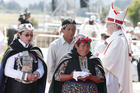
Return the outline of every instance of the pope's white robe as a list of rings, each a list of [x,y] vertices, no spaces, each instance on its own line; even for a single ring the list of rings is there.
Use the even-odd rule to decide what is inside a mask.
[[[131,65],[129,51],[130,51],[127,40],[125,36],[121,30],[118,31],[114,32],[113,33],[107,40],[106,40],[108,44],[108,45],[105,50],[104,53],[103,57],[101,59],[106,72],[107,86],[108,93],[132,93],[132,86],[131,73],[130,75],[131,71],[130,67]],[[118,90],[117,88],[118,86],[119,88]],[[116,88],[115,87],[116,84]],[[117,90],[119,91],[116,91]]]

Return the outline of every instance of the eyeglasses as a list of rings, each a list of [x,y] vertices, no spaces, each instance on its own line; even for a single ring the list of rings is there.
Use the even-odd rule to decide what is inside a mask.
[[[22,34],[26,37],[30,37],[28,36],[33,37],[33,34]]]

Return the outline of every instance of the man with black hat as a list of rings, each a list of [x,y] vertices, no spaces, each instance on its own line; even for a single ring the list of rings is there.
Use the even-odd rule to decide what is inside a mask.
[[[48,82],[50,82],[52,78],[52,76],[57,64],[61,57],[67,53],[72,49],[75,42],[74,35],[75,35],[76,27],[76,22],[74,20],[70,19],[66,19],[62,22],[62,26],[61,31],[63,34],[63,35],[51,43],[48,49],[47,63],[48,69]]]

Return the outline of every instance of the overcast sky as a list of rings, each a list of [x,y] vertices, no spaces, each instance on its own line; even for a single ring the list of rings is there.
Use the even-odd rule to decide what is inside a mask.
[[[42,0],[3,0],[6,2],[12,1],[16,1],[18,3],[22,6],[24,7],[28,7],[29,4],[37,3],[41,1],[44,1]],[[45,0],[47,1],[49,0]]]

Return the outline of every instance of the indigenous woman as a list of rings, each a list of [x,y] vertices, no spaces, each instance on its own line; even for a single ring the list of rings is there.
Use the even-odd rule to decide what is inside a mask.
[[[31,42],[33,38],[33,28],[31,24],[29,23],[25,23],[27,24],[23,24],[19,25],[18,37],[11,43],[8,48],[4,55],[1,65],[0,70],[1,73],[0,78],[0,92],[3,93],[45,93],[45,88],[47,72],[47,67],[43,59],[43,56],[41,51],[38,47],[34,47],[31,43]]]
[[[89,52],[90,47],[91,39],[82,35],[78,35],[77,38],[77,40],[74,46],[74,47],[71,52],[66,55],[61,59],[57,68],[55,71],[51,85],[49,91],[49,93],[106,93],[106,85],[105,80],[104,71],[99,58],[94,57],[90,51]]]

